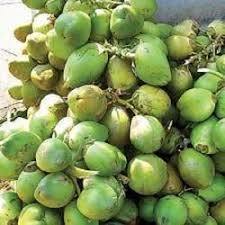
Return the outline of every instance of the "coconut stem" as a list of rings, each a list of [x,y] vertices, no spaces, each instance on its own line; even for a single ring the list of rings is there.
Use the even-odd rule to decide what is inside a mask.
[[[82,169],[74,166],[71,166],[66,169],[66,173],[71,176],[79,179],[84,179],[89,177],[92,176],[98,175],[99,173],[98,171],[94,171]]]

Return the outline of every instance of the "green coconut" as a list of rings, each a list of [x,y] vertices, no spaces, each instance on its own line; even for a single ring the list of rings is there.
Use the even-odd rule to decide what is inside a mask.
[[[181,97],[177,103],[177,107],[179,110],[181,115],[185,120],[193,122],[201,122],[205,120],[211,116],[214,111],[216,102],[216,99],[214,95],[210,91],[200,88],[194,88],[186,91]]]
[[[64,0],[47,0],[46,4],[45,5],[45,9],[48,13],[53,14],[57,16],[61,13],[62,13],[64,6],[66,1]]]
[[[216,202],[221,201],[224,197],[225,199],[225,188],[224,190],[225,182],[225,178],[224,176],[220,174],[216,174],[214,178],[213,182],[208,188],[204,189],[199,189],[198,191],[198,195],[206,201],[209,202]]]
[[[225,35],[225,22],[221,20],[215,20],[211,22],[208,26],[208,28],[209,32],[216,36],[223,35]]]
[[[45,63],[49,60],[47,58],[48,54],[48,50],[46,44],[46,38],[47,38],[45,34],[39,32],[35,32],[33,33],[28,35],[26,39],[26,50],[29,56],[30,56],[34,59],[40,63]]]
[[[210,208],[212,209],[210,210],[212,217],[216,220],[218,225],[222,225],[225,224],[225,213],[224,215],[225,209],[225,199],[224,199],[220,201],[214,206]]]
[[[91,20],[89,16],[85,13],[80,11],[75,11],[73,12],[69,12],[61,14],[56,20],[55,23],[55,30],[57,34],[58,35],[63,38],[65,42],[72,44],[77,48],[78,48],[85,44],[88,40],[90,36],[91,30]]]
[[[59,79],[59,74],[57,70],[49,64],[44,64],[46,65],[39,65],[34,68],[31,73],[31,79],[34,84],[40,89],[46,91],[48,91],[53,90],[57,83]]]
[[[90,4],[88,3],[90,2],[85,2],[84,0],[84,2],[79,0],[73,1],[75,0],[67,0],[65,5],[64,6],[63,13],[74,11],[80,11],[84,12],[88,14],[92,14],[90,13],[94,10],[94,6]]]
[[[89,84],[99,79],[103,73],[108,62],[108,54],[105,50],[105,49],[102,45],[95,43],[89,43],[75,51],[73,53],[68,59],[65,66],[64,74],[64,78],[66,85],[72,88],[79,87],[86,84]]]
[[[182,225],[186,224],[186,221],[188,217],[188,211],[185,203],[183,199],[179,197],[172,195],[168,195],[160,199],[155,207],[155,211],[154,212],[155,216],[155,220],[158,225]]]
[[[107,100],[105,92],[97,86],[93,85],[85,85],[83,86],[75,89],[69,93],[68,98],[68,103],[69,107],[79,121],[87,121],[89,120],[94,121],[98,121],[102,119],[107,109]]]
[[[225,119],[222,119],[218,121],[217,122],[212,129],[212,139],[215,145],[220,151],[225,152],[225,141],[223,137],[223,133],[225,129]]]
[[[68,141],[70,147],[73,151],[75,156],[74,157],[78,159],[81,159],[83,155],[83,151],[84,151],[86,145],[89,144],[94,141],[100,141],[105,142],[108,138],[109,132],[107,127],[99,123],[92,121],[86,121],[79,123],[73,127],[69,133]]]
[[[171,100],[169,96],[164,90],[157,87],[152,86],[148,85],[144,85],[140,87],[134,92],[134,93],[132,97],[132,102],[135,108],[145,115],[153,116],[159,119],[161,119],[166,116],[166,115],[170,109],[171,104]]]
[[[31,76],[31,72],[33,69],[37,64],[32,58],[26,55],[22,55],[9,62],[8,66],[9,70],[9,71],[13,76],[22,81],[26,81],[30,80]]]
[[[215,167],[211,158],[196,151],[197,150],[191,149],[189,148],[184,150],[179,154],[178,161],[178,167],[181,177],[185,182],[187,184],[191,187],[196,188],[206,188],[212,184],[215,174]]]
[[[22,89],[23,85],[21,84],[16,84],[18,85],[14,85],[8,88],[8,93],[12,99],[13,98],[15,100],[21,100],[23,99],[22,94]]]
[[[24,4],[28,7],[32,9],[42,9],[45,5],[47,1],[48,0],[22,0],[23,4]]]
[[[76,224],[83,225],[99,225],[99,222],[95,220],[91,220],[83,215],[84,214],[81,214],[77,207],[77,201],[73,201],[65,207],[64,212],[64,221],[65,225],[72,225]]]
[[[99,175],[104,176],[113,176],[117,175],[125,169],[127,162],[127,160],[125,156],[121,151],[121,150],[116,147],[105,142],[102,142],[96,141],[92,144],[87,146],[84,153],[84,159],[86,164],[89,169],[95,171],[99,171]]]
[[[128,169],[129,187],[137,193],[143,195],[152,195],[160,192],[165,185],[168,179],[167,165],[166,164],[162,159],[157,156],[153,154],[147,154],[145,155],[139,155],[134,158],[129,162]]]
[[[123,91],[128,91],[133,89],[137,84],[137,79],[131,67],[130,62],[124,59],[122,59],[117,56],[113,56],[109,61],[106,73],[107,75],[107,83],[109,87]]]
[[[96,9],[91,15],[91,33],[90,38],[92,41],[101,42],[105,41],[106,40],[110,37],[111,33],[110,32],[110,23],[111,13],[109,10],[105,9]]]
[[[56,56],[51,52],[49,52],[48,56],[49,64],[53,66],[54,67],[59,70],[63,70],[65,66],[66,60],[60,58]]]
[[[144,23],[144,18],[139,14],[135,10],[135,9],[128,5],[124,4],[120,5],[113,9],[110,22],[110,29],[112,33],[113,36],[118,39],[124,39],[132,37],[140,33],[141,30]]]
[[[175,60],[182,60],[187,58],[191,55],[192,55],[195,49],[195,45],[192,40],[188,37],[179,35],[171,35],[167,40],[167,45],[170,57]]]
[[[221,119],[224,118],[225,118],[225,106],[224,108],[225,100],[225,89],[223,88],[222,90],[217,93],[217,102],[215,112],[216,116]]]
[[[215,125],[216,125],[218,120],[216,117],[213,116],[208,119],[198,124],[192,129],[191,134],[191,142],[194,148],[202,153],[207,154],[214,154],[218,151],[212,138],[213,134],[213,129]]]
[[[73,182],[68,176],[61,172],[57,173],[53,173],[46,176],[40,181],[35,191],[34,195],[36,200],[41,204],[47,207],[52,208],[60,208],[65,206],[71,201],[74,196],[75,192],[75,188]]]
[[[216,171],[223,173],[225,173],[225,167],[224,163],[225,157],[225,152],[217,152],[216,154],[212,155],[212,158],[215,165]]]
[[[130,133],[130,140],[133,146],[138,150],[143,153],[152,153],[158,151],[161,147],[164,141],[166,133],[162,125],[159,120],[154,117],[150,116],[143,116],[139,115],[133,117],[131,122]]]
[[[72,162],[72,152],[67,145],[60,140],[56,138],[50,138],[41,143],[36,153],[36,159],[37,165],[41,170],[49,173],[53,173],[62,171],[68,167]]]
[[[19,217],[18,225],[29,225],[33,224],[48,225],[63,225],[62,219],[58,211],[44,207],[43,205],[36,203],[32,204],[30,204],[24,207]]]
[[[0,194],[0,203],[1,201],[0,216],[1,220],[0,221],[0,225],[4,225],[17,224],[18,218],[22,209],[22,204],[20,200],[15,192],[4,192]]]
[[[45,34],[46,34],[51,30],[54,28],[55,17],[52,15],[48,13],[41,13],[37,15],[36,15],[33,20],[32,26],[33,32],[39,32]]]
[[[150,222],[154,222],[154,210],[157,203],[157,199],[154,197],[142,197],[139,202],[138,207],[139,205],[139,217],[143,220],[150,223]]]
[[[157,46],[150,43],[145,42],[138,45],[135,54],[134,60],[135,68],[135,72],[139,79],[140,79],[146,83],[151,85],[158,86],[164,86],[168,84],[171,80],[171,73],[169,63],[166,54]]]
[[[35,202],[34,193],[37,186],[41,180],[45,177],[45,173],[37,168],[35,162],[32,162],[28,164],[20,174],[16,182],[16,191],[20,199],[24,202],[28,204]]]
[[[33,32],[32,27],[32,23],[28,22],[30,23],[27,23],[20,25],[14,29],[14,37],[19,41],[24,43],[26,41],[26,37]]]
[[[115,105],[108,109],[101,122],[104,125],[109,129],[109,135],[108,142],[113,145],[120,147],[122,147],[128,144],[129,142],[129,134],[131,121],[127,111],[125,108],[118,106]]]
[[[206,225],[217,225],[217,222],[216,221],[213,217],[209,216],[208,215],[208,219],[205,224]]]

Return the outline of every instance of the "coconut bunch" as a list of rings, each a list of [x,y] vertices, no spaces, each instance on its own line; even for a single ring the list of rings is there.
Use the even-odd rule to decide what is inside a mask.
[[[101,0],[82,1],[68,0],[22,0],[25,5],[38,11],[30,24],[24,24],[14,30],[15,37],[25,45],[22,54],[9,63],[9,72],[20,81],[19,85],[8,88],[10,96],[18,101],[22,101],[27,108],[27,118],[19,117],[15,119],[10,118],[0,126],[0,179],[15,182],[13,191],[0,193],[0,202],[5,202],[0,207],[0,225],[16,224],[21,225],[151,225],[225,225],[225,219],[225,61],[225,21],[215,20],[203,29],[196,21],[189,19],[173,25],[158,22],[153,18],[158,8],[155,0],[135,0],[123,1]]]

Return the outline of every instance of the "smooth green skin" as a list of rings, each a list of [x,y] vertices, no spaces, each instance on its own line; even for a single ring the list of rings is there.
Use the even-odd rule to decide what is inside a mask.
[[[123,4],[125,5],[120,5],[113,9],[110,21],[110,29],[113,36],[118,39],[124,39],[132,37],[140,33],[142,28],[144,24],[144,18],[134,10],[135,9],[128,5]]]
[[[162,125],[159,120],[154,117],[150,116],[143,116],[139,115],[133,117],[131,122],[130,131],[130,140],[133,146],[138,150],[143,153],[152,153],[158,151],[161,147],[164,141],[166,134],[164,129]]]
[[[179,35],[193,38],[197,36],[197,33],[199,29],[199,26],[197,22],[193,20],[189,19],[188,19],[186,20],[185,20],[173,27],[173,29],[172,34],[175,35]]]
[[[171,80],[171,73],[169,63],[167,58],[165,54],[158,47],[146,42],[147,43],[142,43],[138,45],[135,55],[135,72],[138,77],[143,81],[148,84],[156,86],[164,86],[168,84]]]
[[[168,51],[167,46],[161,39],[156,36],[149,34],[140,34],[136,36],[135,35],[135,39],[141,40],[140,41],[141,43],[145,43],[146,42],[158,47],[159,48],[167,55],[168,55]]]
[[[55,27],[54,26],[55,17],[48,13],[42,13],[37,15],[36,15],[33,20],[32,24],[32,28],[33,32],[39,32],[45,34],[46,34]]]
[[[89,4],[89,2],[83,2],[79,0],[75,1],[73,0],[67,0],[67,1],[64,7],[63,12],[64,13],[74,11],[81,11],[88,14],[91,14],[94,9],[94,6]]]
[[[27,81],[23,83],[22,92],[23,102],[24,104],[27,108],[31,106],[36,106],[44,95],[48,93],[44,91],[35,86],[32,81]]]
[[[102,45],[95,43],[89,43],[74,52],[68,59],[65,66],[64,73],[64,78],[66,85],[72,88],[79,87],[83,85],[92,83],[100,78],[105,69],[106,66],[108,62],[108,53],[107,53]]]
[[[37,203],[33,204],[30,204],[24,207],[19,217],[18,225],[63,225],[62,219],[61,218],[58,212],[52,209],[47,208]]]
[[[206,225],[217,225],[217,222],[216,221],[213,217],[209,216],[208,215],[208,219],[205,224]]]
[[[92,206],[94,206],[93,208],[95,209],[98,204],[98,199],[100,203],[101,199],[102,201],[101,196],[101,190],[95,190],[91,191],[90,189],[94,189],[100,185],[107,185],[107,186],[112,188],[115,193],[116,193],[117,197],[116,207],[114,208],[112,213],[110,209],[111,215],[113,216],[117,215],[120,211],[121,207],[122,208],[125,197],[125,193],[123,185],[114,177],[105,177],[95,176],[91,176],[83,181],[83,188],[86,190],[90,190],[91,196],[90,194],[90,198],[93,193],[94,196],[96,192],[98,196],[99,194],[100,196],[101,197],[97,197],[97,199],[94,199],[95,198],[93,195],[93,200],[91,198],[91,204],[94,203],[92,204],[94,205],[90,205],[90,208],[86,208],[89,212],[90,213],[99,213],[102,217],[101,208],[103,207],[103,210],[108,211],[107,208],[104,208],[104,204],[108,204],[107,203],[107,199],[104,199],[103,197],[103,205],[102,204],[100,208],[97,208],[97,211],[92,212]],[[110,215],[106,213],[106,216],[110,216]],[[85,208],[85,204],[83,201],[84,205],[84,210]],[[88,195],[83,197],[87,197],[88,199]],[[111,200],[113,202],[114,202],[115,198],[113,201]],[[95,203],[96,201],[96,204],[93,204]],[[108,192],[107,190],[106,193]],[[105,201],[106,201],[105,203],[104,202]]]
[[[22,0],[23,4],[24,4],[28,7],[32,9],[41,9],[45,6],[45,2],[46,4],[47,0]]]
[[[188,218],[186,224],[195,225],[201,225],[205,224],[208,218],[208,211],[209,207],[207,203],[199,197],[190,192],[186,192],[180,196],[184,201],[187,207],[188,211]]]
[[[118,208],[120,205],[118,201],[118,196],[114,189],[108,185],[103,183],[98,183],[95,187],[85,188],[78,197],[77,204],[78,209],[82,214],[90,219],[97,220],[108,220],[114,216],[118,212],[119,208]]]
[[[21,210],[22,208],[22,204],[18,197],[16,193],[12,192],[4,192],[0,194],[0,203],[1,201],[0,216],[1,220],[0,221],[0,225],[5,225],[16,224],[18,218]]]
[[[58,122],[58,120],[56,116],[52,113],[46,110],[39,110],[30,118],[29,123],[29,130],[34,133],[38,135],[42,140],[44,140],[50,137],[51,137],[52,134],[55,127]]]
[[[74,196],[75,192],[75,188],[73,182],[68,176],[61,172],[57,173],[53,173],[46,176],[41,180],[36,189],[34,195],[35,199],[41,204],[47,207],[52,208],[60,208],[65,206],[71,201]]]
[[[26,81],[30,80],[31,74],[31,72],[33,69],[37,64],[32,58],[26,55],[21,55],[23,56],[18,57],[15,59],[11,61],[10,61],[8,65],[9,71],[13,76],[22,81]]]
[[[65,117],[61,119],[57,124],[54,129],[52,137],[55,138],[56,138],[68,144],[68,142],[69,134],[72,129],[76,124],[73,119],[74,118],[69,117]]]
[[[67,113],[68,108],[67,104],[64,99],[60,96],[52,93],[45,96],[41,101],[39,107],[40,109],[47,110],[50,112],[55,114],[59,120],[65,117]]]
[[[157,3],[157,1],[155,0],[141,0],[143,1],[135,0],[130,0],[130,3],[133,8],[147,20],[147,19],[151,19],[153,15],[154,15],[158,8]]]
[[[157,203],[157,199],[154,197],[142,197],[139,202],[138,207],[139,205],[139,217],[143,220],[150,223],[151,222],[153,222],[155,218],[154,217],[154,210]]]
[[[188,58],[194,51],[194,47],[191,39],[187,37],[178,35],[173,35],[168,38],[166,44],[167,42],[168,52],[169,50],[169,55],[172,59],[177,60],[182,60]]]
[[[166,116],[171,106],[171,100],[169,96],[163,89],[156,87],[155,87],[148,85],[144,85],[140,87],[134,92],[134,93],[132,97],[132,102],[135,108],[145,115],[153,116],[159,119],[161,119]]]
[[[129,199],[125,199],[125,200],[120,211],[114,218],[114,220],[118,221],[125,224],[129,224],[136,221],[136,219],[138,216],[138,209],[136,205],[133,201]]]
[[[48,56],[49,64],[53,66],[54,67],[59,70],[63,70],[65,66],[66,60],[60,58],[56,56],[51,52],[49,52]]]
[[[24,163],[20,163],[13,161],[12,161],[8,159],[0,152],[0,179],[3,180],[13,180],[17,179],[20,173],[25,165]]]
[[[205,120],[211,116],[214,111],[216,102],[216,99],[214,95],[209,91],[204,89],[198,88],[192,88],[185,92],[184,93],[178,101],[177,103],[177,107],[180,111],[180,115],[186,120],[192,122],[201,122]]]
[[[171,194],[178,195],[183,190],[184,186],[182,181],[176,168],[172,164],[168,164],[167,166],[168,176],[168,180],[166,184],[161,191],[160,194],[167,195]]]
[[[91,220],[80,213],[77,207],[77,201],[73,201],[65,207],[64,212],[64,221],[65,225],[73,225],[77,224],[82,225],[99,225],[99,222],[95,220]]]
[[[26,51],[27,51],[29,56],[36,60],[40,63],[46,63],[47,61],[48,50],[46,45],[46,41],[47,37],[45,34],[39,32],[35,32],[33,33],[28,35],[26,39]]]
[[[95,142],[86,148],[84,152],[84,159],[87,166],[90,170],[99,171],[99,175],[102,176],[113,176],[117,175],[122,171],[125,169],[127,162],[125,155],[116,147],[107,143],[103,142],[95,141]]]
[[[208,29],[210,33],[211,31],[213,35],[214,34],[217,36],[221,35],[225,35],[225,25],[224,21],[220,20],[214,20],[213,22],[208,25]]]
[[[83,86],[75,89],[69,93],[68,98],[68,103],[69,107],[79,121],[98,121],[102,119],[107,109],[107,99],[104,91],[97,86],[93,85],[85,85]]]
[[[63,76],[61,76],[60,79],[55,88],[56,93],[61,96],[65,97],[69,96],[68,95],[72,90],[72,89],[66,86]]]
[[[155,212],[154,212],[157,225],[184,225],[186,222],[188,214],[188,212],[187,208],[183,199],[173,195],[169,195],[160,199],[155,207]]]
[[[90,38],[92,41],[101,42],[108,39],[110,36],[111,35],[110,30],[110,23],[111,13],[109,10],[103,9],[96,9],[91,15],[91,33]]]
[[[49,64],[44,64],[46,65],[39,65],[34,68],[33,69],[31,73],[31,79],[34,84],[40,89],[46,91],[48,91],[53,90],[57,83],[59,79],[59,74],[57,70]]]
[[[160,158],[157,156],[153,154],[148,154],[144,155],[139,155],[134,158],[129,162],[128,169],[129,187],[137,193],[143,195],[152,195],[160,192],[160,191],[165,185],[168,179],[167,166],[165,162]]]
[[[14,33],[14,37],[19,41],[24,43],[26,41],[26,37],[33,32],[32,29],[32,23],[27,23],[25,24],[19,25],[19,26],[15,28]]]
[[[60,140],[56,138],[52,138],[44,141],[39,147],[36,153],[36,158],[37,166],[43,171],[50,173],[58,172],[62,171],[68,167],[72,162],[72,152],[66,144],[65,144]]]
[[[225,141],[223,137],[223,134],[225,130],[225,119],[222,119],[218,121],[215,125],[212,130],[212,139],[215,144],[215,145],[220,151],[225,152]]]
[[[219,152],[213,155],[212,156],[213,161],[215,165],[216,171],[223,173],[225,173],[225,166],[224,162],[225,158],[225,152]]]
[[[73,52],[76,48],[77,47],[73,44],[67,42],[61,37],[56,33],[55,29],[51,29],[47,34],[46,45],[50,53],[51,51],[55,56],[64,60],[67,60],[69,57]]]
[[[225,199],[223,199],[214,206],[212,207],[211,208],[210,213],[211,211],[211,216],[216,220],[218,225],[224,225],[225,223]]]
[[[56,16],[60,14],[63,10],[65,4],[65,0],[47,0],[46,5],[45,3],[45,8],[48,13],[56,15]]]
[[[215,174],[215,167],[211,158],[196,151],[196,150],[190,148],[184,150],[179,154],[178,161],[178,167],[181,177],[185,182],[187,184],[191,187],[196,188],[206,188],[212,184]]]
[[[223,55],[219,57],[218,58],[216,61],[217,68],[220,73],[225,74],[225,55]]]
[[[171,95],[176,102],[184,92],[193,87],[193,78],[191,73],[189,70],[186,66],[178,66],[180,67],[173,68],[171,72],[172,72],[172,79],[169,83],[167,87],[167,88],[171,94]]]
[[[172,127],[169,131],[166,132],[166,136],[162,145],[160,149],[160,153],[167,155],[171,155],[175,152],[176,152],[178,147],[182,142],[182,133],[176,127]]]
[[[221,201],[224,197],[225,199],[225,188],[224,190],[225,184],[225,177],[220,174],[216,174],[216,176],[214,178],[213,182],[208,188],[204,189],[199,189],[198,191],[198,195],[206,201],[209,202],[216,202]]]
[[[28,131],[28,120],[21,117],[19,117],[13,121],[7,121],[1,124],[0,129],[0,141],[1,141],[9,136],[14,133],[21,131]]]
[[[160,32],[160,38],[165,39],[167,39],[170,35],[171,37],[172,29],[173,31],[173,26],[169,24],[162,23],[158,23],[157,26]]]
[[[21,100],[23,99],[22,94],[22,86],[21,84],[17,84],[19,85],[15,85],[10,87],[9,86],[8,93],[12,99],[13,98],[15,100]]]
[[[114,57],[110,58],[107,68],[106,75],[107,73],[107,82],[108,86],[113,88],[114,89],[118,89],[122,91],[127,91],[131,90],[136,86],[137,86],[138,81],[132,69],[129,61],[122,59],[117,56],[112,56]]]
[[[217,102],[215,112],[216,116],[221,119],[224,118],[225,118],[225,105],[224,107],[225,103],[225,90],[224,88],[218,93],[217,94]]]
[[[41,139],[35,134],[31,132],[25,131],[21,131],[11,135],[5,139],[1,142],[1,151],[4,156],[10,160],[15,160],[19,163],[23,163],[25,164],[35,159],[35,155],[38,148],[41,143]]]
[[[200,88],[205,89],[211,91],[211,92],[216,94],[218,90],[219,90],[225,86],[225,84],[224,80],[217,76],[209,73],[207,73],[199,78],[199,79],[195,81],[194,86],[196,88]]]
[[[118,147],[123,147],[128,144],[129,144],[129,137],[130,127],[131,121],[127,111],[125,108],[118,106],[115,105],[108,109],[101,122],[104,125],[109,129],[109,133],[108,142],[109,143]]]
[[[205,154],[214,154],[218,152],[212,138],[212,134],[214,126],[216,125],[218,120],[216,117],[213,116],[208,119],[198,124],[192,129],[191,134],[191,142],[193,147],[198,151]]]
[[[71,44],[75,45],[76,48],[78,48],[85,44],[88,40],[90,36],[91,30],[91,20],[89,16],[85,13],[80,11],[76,11],[74,12],[70,12],[61,14],[56,20],[54,25],[56,33],[61,37],[67,42]]]
[[[36,188],[41,180],[45,177],[45,173],[38,169],[36,165],[33,163],[29,163],[25,168],[20,174],[16,182],[16,192],[21,200],[26,203],[29,204],[34,202],[35,201],[34,194]]]

